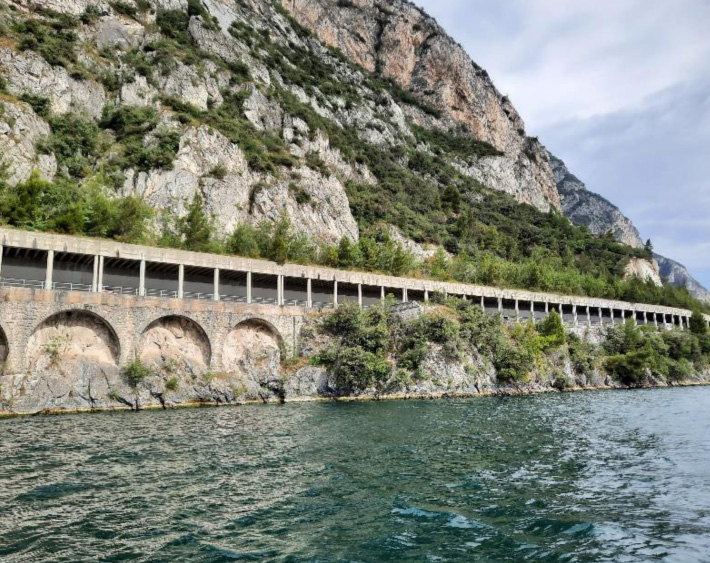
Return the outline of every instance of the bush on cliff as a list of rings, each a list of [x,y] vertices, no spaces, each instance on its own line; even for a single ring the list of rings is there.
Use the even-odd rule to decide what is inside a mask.
[[[140,358],[136,358],[130,363],[124,367],[123,374],[128,384],[132,387],[136,387],[152,374],[152,370],[142,362]]]

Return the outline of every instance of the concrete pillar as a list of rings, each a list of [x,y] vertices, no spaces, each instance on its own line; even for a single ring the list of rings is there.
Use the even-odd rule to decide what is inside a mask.
[[[105,260],[104,256],[100,256],[99,258],[98,275],[98,284],[97,291],[102,293],[103,289],[103,282],[104,264]]]
[[[428,303],[429,301],[429,293],[427,288],[425,288],[424,291],[424,299],[425,303]]]
[[[145,296],[146,290],[145,286],[146,266],[146,262],[143,258],[140,262],[139,285],[139,296]]]
[[[499,297],[498,300],[498,309],[499,313],[502,313],[503,307],[503,301],[502,297]]]
[[[307,306],[308,308],[312,308],[312,281],[309,277],[307,280]]]
[[[643,313],[643,317],[644,325],[647,325],[648,323],[647,313],[645,310]]]
[[[545,311],[546,317],[549,313],[549,303],[547,300],[545,303]]]
[[[612,308],[610,308],[611,321],[611,325],[614,326],[615,326],[615,318],[614,309]]]
[[[381,286],[381,300],[384,301],[385,301],[386,297],[385,287],[383,286]]]
[[[180,264],[178,271],[178,286],[177,295],[179,299],[184,299],[184,281],[185,269],[184,264]]]
[[[247,299],[247,303],[250,304],[252,303],[252,273],[253,272],[249,271],[246,274],[246,285]]]
[[[480,301],[480,303],[482,311],[485,311],[485,297],[483,296],[481,296]]]
[[[516,321],[517,323],[520,319],[519,299],[515,299],[515,305]]]
[[[362,284],[358,283],[357,288],[358,286],[358,300],[359,308],[361,308],[362,310],[363,305],[362,288]]]
[[[100,257],[98,255],[94,255],[93,268],[92,286],[91,291],[95,293],[98,291],[98,274]]]
[[[3,244],[2,246],[0,243],[0,278],[2,278],[2,261],[4,250]]]
[[[407,288],[403,288],[402,291],[402,302],[404,303],[408,302],[408,293]]]
[[[338,280],[334,281],[333,304],[334,308],[338,307]]]
[[[285,280],[283,275],[277,275],[277,305],[283,306],[285,302],[284,297],[284,284]]]
[[[658,314],[653,312],[654,324],[657,328],[659,326],[658,319]]]
[[[220,271],[217,267],[214,270],[214,277],[213,300],[215,301],[220,301]]]
[[[578,326],[578,320],[577,305],[575,304],[572,305],[573,313],[573,324],[574,326]]]
[[[598,309],[598,313],[600,321],[600,326],[604,326],[603,317],[603,310],[600,306]]]
[[[586,306],[587,324],[588,328],[592,326],[592,321],[590,307],[588,306]]]
[[[45,289],[52,289],[53,275],[54,253],[53,249],[48,251],[47,259],[46,272]]]

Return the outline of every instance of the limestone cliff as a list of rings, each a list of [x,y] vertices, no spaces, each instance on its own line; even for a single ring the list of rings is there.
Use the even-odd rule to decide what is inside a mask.
[[[693,277],[685,266],[671,259],[656,254],[654,257],[659,264],[661,277],[670,284],[686,288],[694,296],[703,301],[710,303],[710,292],[704,287]]]
[[[565,163],[554,155],[550,155],[550,160],[557,185],[563,213],[576,224],[588,227],[592,233],[599,235],[611,232],[616,239],[632,247],[641,248],[643,243],[639,232],[630,219],[624,216],[619,208],[601,196],[588,190],[585,184],[569,171]]]
[[[325,43],[341,50],[362,67],[392,80],[443,113],[444,120],[466,124],[476,137],[489,143],[504,153],[505,157],[480,159],[470,172],[487,185],[510,193],[518,199],[545,210],[560,205],[547,154],[537,139],[526,136],[523,121],[507,97],[497,91],[486,71],[473,62],[463,48],[447,35],[437,22],[411,3],[400,0],[356,0],[345,2],[337,0],[286,0],[283,4],[301,24],[312,31]],[[432,117],[420,112],[412,112],[413,118],[420,122],[432,122]]]

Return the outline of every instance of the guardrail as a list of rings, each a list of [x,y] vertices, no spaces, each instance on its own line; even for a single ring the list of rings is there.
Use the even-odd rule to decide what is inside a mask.
[[[613,320],[605,316],[601,321],[597,318],[588,323],[585,314],[580,315],[576,324],[566,313],[563,318],[563,324],[570,326],[590,326],[594,327],[607,326],[624,322],[621,318]],[[45,289],[46,282],[39,280],[7,278],[0,278],[0,287],[21,287],[35,289]],[[52,282],[51,289],[58,291],[72,291],[91,292],[94,288],[88,284],[65,282]],[[106,294],[139,296],[139,291],[138,287],[103,286],[99,292]],[[146,288],[146,296],[165,298],[178,298],[178,291]],[[186,292],[182,293],[184,299],[199,300],[214,300],[214,294],[201,292]],[[277,305],[279,301],[275,298],[257,296],[252,298],[251,304]],[[335,308],[333,302],[312,301],[311,309],[324,310],[331,310]],[[220,300],[227,302],[247,303],[247,296],[220,295]],[[501,318],[505,322],[526,322],[529,318],[522,315],[517,320],[515,315],[503,313]],[[286,299],[283,304],[287,306],[308,307],[308,300]],[[665,318],[657,323],[659,327],[671,328],[675,324],[667,322]],[[654,319],[648,319],[644,322],[636,320],[637,324],[651,326],[656,324]],[[497,309],[486,307],[486,312],[493,314],[500,313]],[[541,320],[540,312],[535,311],[535,321]],[[364,310],[372,305],[363,305]]]
[[[44,289],[45,285],[45,281],[36,280],[20,279],[6,278],[2,278],[0,281],[0,287],[25,287],[39,289]]]

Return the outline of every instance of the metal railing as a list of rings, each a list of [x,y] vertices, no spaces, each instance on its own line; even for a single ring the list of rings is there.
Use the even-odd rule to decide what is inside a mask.
[[[93,286],[89,284],[83,284],[68,282],[52,282],[51,289],[61,291],[75,291],[90,292],[93,290]]]
[[[102,286],[100,289],[102,293],[108,294],[121,295],[139,295],[139,289],[134,287],[110,286]]]
[[[178,298],[178,290],[166,290],[162,289],[146,288],[146,296],[154,297],[169,298]]]
[[[45,285],[45,281],[36,280],[22,279],[6,278],[2,278],[0,281],[0,287],[22,287],[38,289],[44,289]]]

